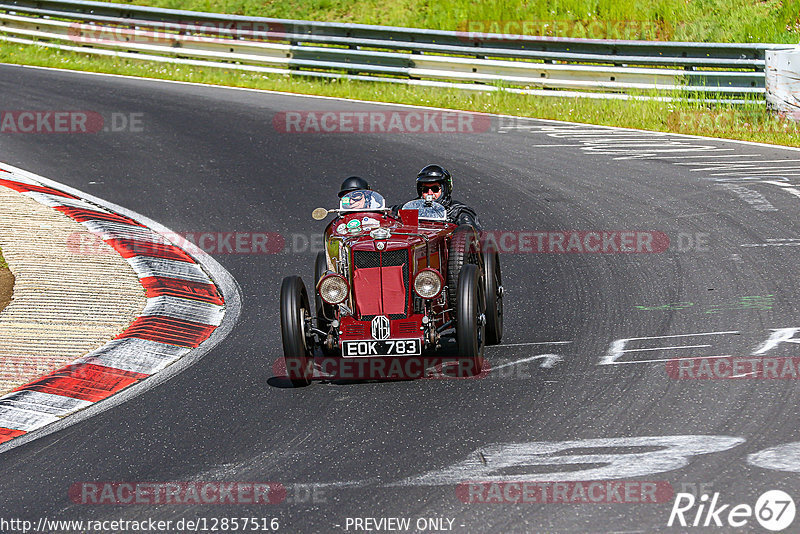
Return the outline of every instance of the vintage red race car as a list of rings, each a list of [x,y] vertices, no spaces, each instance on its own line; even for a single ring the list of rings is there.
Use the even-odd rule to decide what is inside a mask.
[[[410,201],[394,216],[382,196],[373,191],[359,190],[344,195],[337,210],[317,208],[312,215],[318,221],[333,212],[336,218],[327,226],[324,236],[325,249],[318,254],[315,265],[315,314],[311,309],[307,289],[299,276],[289,276],[283,279],[280,294],[281,333],[287,373],[294,386],[307,385],[312,378],[315,350],[318,346],[327,358],[409,358],[440,349],[444,338],[456,339],[457,359],[468,364],[472,374],[482,371],[484,345],[500,343],[503,329],[503,293],[499,256],[492,247],[482,247],[478,233],[470,226],[458,226],[447,222],[445,208],[431,199]]]

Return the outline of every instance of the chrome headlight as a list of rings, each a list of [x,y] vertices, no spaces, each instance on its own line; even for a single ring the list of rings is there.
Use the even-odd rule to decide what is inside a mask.
[[[329,274],[320,279],[317,286],[317,290],[321,298],[328,304],[338,304],[344,302],[347,298],[349,291],[349,285],[343,276],[336,274]]]
[[[437,297],[441,292],[443,285],[443,280],[440,274],[435,269],[423,269],[418,273],[414,279],[414,290],[421,298],[430,299]]]

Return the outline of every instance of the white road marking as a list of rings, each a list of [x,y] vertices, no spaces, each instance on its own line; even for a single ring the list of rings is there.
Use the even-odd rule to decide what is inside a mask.
[[[661,153],[643,153],[641,154],[635,154],[624,156],[615,157],[612,159],[622,161],[622,160],[645,159],[650,159],[657,160],[662,159]],[[690,152],[694,150],[667,150],[662,153],[677,152]]]
[[[741,175],[758,176],[798,176],[800,173],[794,172],[789,173],[785,171],[796,171],[800,170],[800,167],[787,167],[782,169],[777,169],[773,171],[763,171],[749,170],[715,173],[711,173],[710,176],[737,176]]]
[[[789,343],[796,344],[800,343],[800,339],[794,338],[794,335],[800,332],[800,328],[794,327],[788,328],[772,329],[772,333],[768,339],[751,354],[754,355],[759,355],[767,352],[782,343]]]
[[[750,244],[743,244],[739,246],[745,248],[769,247],[792,246],[800,246],[800,243],[785,242],[787,243],[772,243]]]
[[[778,211],[778,209],[767,200],[761,193],[747,188],[741,185],[733,183],[720,183],[719,186],[732,192],[738,196],[743,201],[749,205],[754,209],[758,211]]]
[[[483,447],[472,452],[463,460],[452,465],[393,483],[387,486],[434,486],[457,485],[466,481],[499,482],[532,481],[582,481],[639,477],[684,468],[694,456],[727,450],[746,442],[743,438],[727,436],[689,435],[668,436],[625,437],[588,439],[554,442],[550,441],[494,444]],[[627,449],[636,447],[657,449],[644,452],[633,452],[609,453],[607,449],[616,447]],[[597,453],[587,452],[570,453],[570,450],[599,449]],[[563,470],[554,469],[550,472],[547,466],[566,466]],[[573,466],[585,466],[582,470]]]
[[[621,363],[617,361],[622,355],[628,352],[640,352],[644,349],[625,349],[626,345],[632,341],[636,341],[662,339],[670,339],[690,337],[718,335],[733,334],[738,334],[738,331],[719,331],[717,332],[706,332],[690,334],[683,334],[659,336],[630,338],[624,338],[613,341],[607,353],[602,356],[598,365],[609,365]],[[670,346],[668,347],[662,347],[648,348],[645,350],[675,350],[686,346]],[[653,360],[644,360],[648,362]]]
[[[548,341],[546,342],[530,342],[509,344],[495,345],[489,346],[485,348],[499,348],[521,346],[541,345],[560,344],[570,344],[574,341]]]
[[[559,134],[549,134],[550,137],[557,138],[561,138],[574,139],[583,143],[600,142],[609,143],[613,143],[625,141],[629,142],[639,140],[643,142],[650,142],[661,139],[662,140],[669,138],[665,136],[660,136],[636,134],[622,134],[610,135],[607,133],[586,133],[584,134],[571,134],[567,135]],[[678,139],[673,142],[680,142]]]
[[[770,171],[783,169],[788,170],[793,170],[798,168],[796,167],[768,166],[762,166],[759,161],[758,164],[735,164],[708,166],[699,168],[689,169],[690,173],[691,172],[730,171],[740,173],[746,170],[748,174],[754,174],[756,175]]]
[[[759,165],[765,163],[799,162],[800,162],[800,159],[780,159],[776,160],[759,160],[752,162],[732,162],[728,164],[721,164],[724,166],[737,166],[750,167]],[[695,165],[701,165],[701,163],[693,162],[688,162],[684,163],[675,163],[675,165],[686,166]],[[710,162],[709,165],[720,165],[719,162]]]
[[[783,181],[783,182],[775,180],[763,180],[762,183],[779,186],[780,187],[790,187],[795,184],[792,184],[788,183],[788,181]]]
[[[525,358],[515,361],[496,366],[492,366],[492,371],[496,370],[540,359],[544,360],[539,367],[548,369],[553,367],[557,363],[563,361],[563,357],[556,354],[543,354]]]
[[[700,151],[704,152],[710,150],[710,148],[704,147],[679,147],[681,148],[659,149],[648,149],[648,155],[640,154],[636,156],[641,157],[655,157],[659,154],[663,153],[682,152],[693,152]],[[623,154],[633,152],[633,150],[609,150],[605,151],[596,151],[597,153],[610,155],[617,154]]]
[[[735,148],[724,148],[717,145],[731,140],[710,138],[665,132],[659,132],[596,126],[588,128],[570,124],[549,126],[532,124],[527,128],[516,127],[516,130],[531,133],[542,133],[554,138],[575,140],[581,143],[580,149],[585,152],[612,156],[614,160],[655,159],[699,159],[704,161],[677,163],[694,167],[691,171],[704,173],[719,171],[712,176],[738,176],[742,174],[762,176],[784,175],[796,169],[790,167],[785,167],[785,163],[799,160],[759,160],[759,155],[739,154],[719,154],[719,152],[734,152]],[[764,199],[759,199],[754,206],[760,211],[775,211],[776,209]],[[708,161],[709,158],[746,158],[732,162]],[[690,139],[715,142],[715,144],[693,144]],[[783,163],[781,167],[764,167],[763,163]],[[681,155],[666,155],[677,152]],[[748,143],[760,146],[765,145],[754,143]]]
[[[747,463],[765,469],[782,471],[800,473],[800,441],[791,443],[779,445],[765,449],[747,456]]]
[[[647,348],[630,349],[626,349],[625,352],[640,352],[658,350],[688,349],[691,348],[707,348],[713,346],[709,344],[703,344],[701,345],[672,346],[663,347]]]
[[[788,186],[782,186],[782,190],[787,192],[795,196],[800,197],[800,190],[794,187]]]
[[[678,141],[668,141],[653,139],[647,139],[646,141],[631,143],[626,138],[625,142],[588,142],[584,143],[586,148],[596,149],[613,148],[629,148],[654,147],[671,147],[694,148],[701,148],[706,149],[708,148],[701,145],[693,145]]]
[[[614,365],[631,364],[653,363],[662,362],[666,362],[678,360],[710,359],[723,358],[728,358],[732,356],[728,354],[728,355],[699,356],[695,357],[678,357],[658,359],[637,360],[621,361],[613,362]]]
[[[709,181],[717,183],[762,183],[765,181],[763,176],[745,176],[722,178],[713,178],[709,176],[707,177],[701,177],[698,179],[702,180]],[[787,181],[787,179],[780,176],[775,176],[777,177],[772,177],[776,180],[782,179]]]
[[[679,156],[665,156],[659,159],[680,159],[703,158],[732,158],[736,157],[753,158],[759,158],[759,155],[747,154],[728,154],[714,155],[708,154],[710,155],[701,155]],[[717,150],[724,151],[733,150],[735,149],[724,149],[718,148]],[[686,165],[696,165],[701,163],[686,163]]]
[[[739,174],[741,174],[745,171],[752,171],[754,175],[756,175],[766,171],[770,171],[783,169],[788,170],[795,170],[799,168],[796,163],[790,166],[780,166],[772,165],[768,166],[764,165],[760,161],[745,164],[737,162],[729,164],[719,164],[705,168],[691,169],[691,172],[698,172],[724,170],[730,170]]]

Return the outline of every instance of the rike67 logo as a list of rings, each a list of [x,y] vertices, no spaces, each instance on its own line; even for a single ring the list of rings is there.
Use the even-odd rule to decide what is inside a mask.
[[[677,493],[671,512],[667,526],[696,527],[732,527],[737,528],[746,526],[754,516],[762,528],[772,531],[782,531],[792,524],[796,513],[795,504],[791,496],[780,490],[770,490],[762,494],[756,501],[755,506],[744,504],[733,505],[719,503],[720,494],[716,491],[710,499],[708,494],[703,494],[698,500],[692,493]]]

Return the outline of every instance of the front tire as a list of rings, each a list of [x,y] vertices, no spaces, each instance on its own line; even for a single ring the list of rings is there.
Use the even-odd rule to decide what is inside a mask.
[[[481,372],[483,364],[483,356],[485,344],[485,287],[481,270],[479,266],[471,264],[465,264],[461,269],[458,279],[456,309],[456,335],[459,357],[463,365],[467,367],[469,374],[476,375]]]
[[[299,276],[290,276],[283,279],[280,292],[280,310],[282,342],[287,375],[294,387],[301,387],[309,385],[313,375],[313,343],[312,338],[306,336],[306,328],[311,314],[308,295],[304,284]]]

